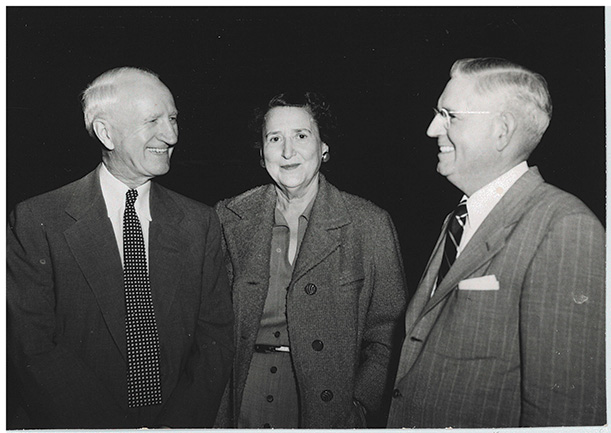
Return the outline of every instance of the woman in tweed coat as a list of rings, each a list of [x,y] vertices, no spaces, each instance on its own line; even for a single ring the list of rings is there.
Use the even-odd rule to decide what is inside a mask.
[[[405,304],[405,280],[395,228],[388,214],[368,201],[338,190],[319,173],[321,163],[328,160],[327,123],[331,116],[327,105],[315,93],[296,95],[281,94],[272,99],[260,117],[262,163],[274,182],[221,202],[216,207],[222,224],[228,271],[231,279],[234,310],[236,354],[232,378],[225,393],[217,419],[217,427],[338,428],[366,427],[365,414],[379,411],[388,380],[393,336],[399,329]]]

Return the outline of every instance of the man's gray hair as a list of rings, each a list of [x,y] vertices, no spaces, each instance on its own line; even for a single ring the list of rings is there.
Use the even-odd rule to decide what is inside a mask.
[[[118,67],[105,72],[92,81],[82,93],[81,97],[82,107],[84,115],[85,126],[90,136],[95,137],[95,133],[93,129],[93,122],[98,118],[108,113],[110,106],[117,101],[117,93],[118,84],[121,80],[128,79],[137,79],[143,77],[153,78],[159,80],[158,75],[153,72],[146,69],[134,67]]]
[[[458,75],[473,76],[477,77],[476,91],[480,94],[491,92],[498,92],[505,95],[508,105],[518,109],[524,120],[525,131],[522,131],[526,141],[524,145],[532,151],[541,139],[549,124],[552,114],[552,104],[546,80],[541,75],[510,61],[500,58],[468,58],[455,61],[449,74],[452,78]]]

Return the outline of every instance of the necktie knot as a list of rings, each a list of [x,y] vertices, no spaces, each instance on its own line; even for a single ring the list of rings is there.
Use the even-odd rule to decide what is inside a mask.
[[[468,214],[467,207],[467,203],[465,198],[459,204],[455,210],[453,216],[451,225],[456,225],[457,223],[459,227],[456,227],[456,230],[462,232],[464,228]],[[455,231],[454,229],[451,231]]]
[[[133,206],[138,196],[138,191],[135,189],[129,189],[126,193],[126,206]]]

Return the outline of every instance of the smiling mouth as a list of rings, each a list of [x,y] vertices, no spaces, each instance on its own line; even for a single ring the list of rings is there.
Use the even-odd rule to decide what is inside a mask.
[[[287,170],[292,170],[298,167],[300,164],[296,163],[298,164],[289,164],[281,166],[282,169]]]
[[[453,146],[443,145],[441,146],[439,146],[440,153],[450,153],[454,151],[455,150]]]
[[[147,148],[148,151],[157,154],[167,154],[169,150],[168,148]]]

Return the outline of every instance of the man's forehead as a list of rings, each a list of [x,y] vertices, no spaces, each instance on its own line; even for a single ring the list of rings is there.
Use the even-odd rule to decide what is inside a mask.
[[[458,106],[461,108],[477,106],[482,104],[497,103],[502,102],[503,96],[498,92],[488,92],[482,93],[477,88],[478,80],[477,76],[471,76],[459,75],[452,78],[447,84],[440,98],[439,102],[446,108],[459,109],[454,106]],[[450,107],[444,106],[448,104],[451,105]]]
[[[161,81],[156,78],[143,75],[138,76],[128,77],[117,82],[116,87],[119,93],[132,94],[143,94],[159,92],[164,93],[166,92],[171,94],[168,89]]]
[[[134,107],[149,104],[164,106],[168,104],[174,105],[173,97],[170,91],[161,81],[148,79],[139,81],[126,81],[117,86],[118,102],[123,107],[129,106]]]

